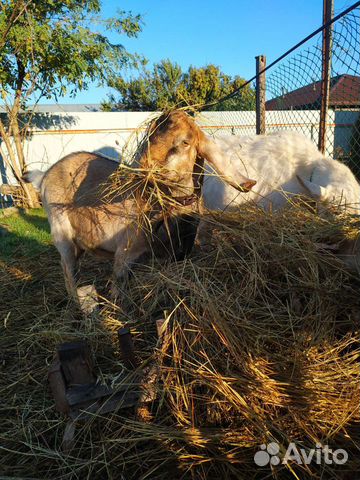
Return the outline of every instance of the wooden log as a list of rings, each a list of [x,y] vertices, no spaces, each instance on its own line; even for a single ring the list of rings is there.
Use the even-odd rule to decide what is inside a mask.
[[[79,385],[94,384],[96,380],[96,376],[94,374],[94,364],[89,345],[84,341],[71,343],[65,343],[58,346],[58,354],[65,381],[66,388]]]

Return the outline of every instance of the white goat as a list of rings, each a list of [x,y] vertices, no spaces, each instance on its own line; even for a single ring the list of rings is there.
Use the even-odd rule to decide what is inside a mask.
[[[265,208],[280,209],[286,205],[290,197],[301,194],[309,196],[321,203],[333,203],[345,209],[351,213],[360,213],[360,186],[350,169],[344,164],[323,155],[312,141],[303,135],[292,131],[282,131],[263,136],[230,136],[215,138],[215,142],[221,151],[227,165],[226,176],[234,179],[240,171],[249,177],[257,180],[256,184],[246,196],[242,195],[228,184],[224,183],[214,172],[211,166],[207,164],[203,190],[204,203],[207,208],[221,210],[252,201]]]

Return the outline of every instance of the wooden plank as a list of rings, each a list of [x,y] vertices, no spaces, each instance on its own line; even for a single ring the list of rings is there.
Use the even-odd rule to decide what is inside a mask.
[[[62,370],[65,380],[66,387],[95,383],[96,379],[94,372],[94,365],[93,360],[89,346],[85,341],[70,343],[65,343],[58,346],[58,354]]]
[[[116,391],[95,400],[86,401],[86,396],[70,396],[69,399],[72,404],[69,412],[70,418],[78,420],[84,420],[96,414],[100,415],[126,408],[134,407],[138,407],[155,400],[157,395],[157,390],[155,380],[157,377],[158,365],[154,364],[140,376],[133,378],[131,384],[127,383],[121,384],[116,387]],[[100,389],[98,393],[106,393],[106,385],[101,392]],[[76,400],[81,400],[73,404]]]
[[[70,406],[74,406],[75,405],[83,402],[94,401],[110,395],[114,392],[112,389],[105,385],[95,384],[86,384],[84,385],[80,385],[69,388],[66,393],[66,398]]]
[[[66,387],[61,369],[60,362],[57,355],[48,372],[48,379],[51,391],[53,395],[55,402],[55,406],[56,410],[62,413],[68,413],[70,409],[70,406],[66,397]]]
[[[69,413],[70,417],[74,420],[84,420],[94,416],[95,415],[101,415],[112,412],[116,411],[120,409],[132,407],[137,405],[139,401],[139,392],[128,391],[126,392],[119,392],[115,393],[103,401],[98,400],[88,405],[81,405],[75,406],[71,409]]]

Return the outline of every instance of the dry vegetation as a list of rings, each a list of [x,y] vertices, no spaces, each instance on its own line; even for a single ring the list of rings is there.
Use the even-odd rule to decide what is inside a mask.
[[[0,474],[12,477],[82,479],[171,479],[292,478],[353,479],[360,467],[359,444],[359,279],[346,271],[328,248],[344,235],[351,236],[359,228],[353,222],[339,218],[322,220],[303,209],[271,215],[248,207],[239,213],[208,217],[216,230],[210,248],[196,250],[186,261],[154,263],[137,268],[123,291],[123,302],[116,312],[105,300],[98,318],[86,319],[67,301],[56,251],[51,246],[35,258],[21,257],[3,262],[0,286],[0,357],[1,365],[0,443],[1,451]],[[68,455],[62,451],[61,442],[66,420],[56,412],[47,385],[47,372],[58,343],[86,338],[95,352],[99,378],[116,386],[123,368],[119,356],[115,332],[124,324],[131,327],[137,352],[145,363],[158,362],[157,398],[142,415],[132,408],[78,423],[74,448]],[[285,451],[290,440],[305,448],[313,448],[317,442],[336,448],[346,448],[350,460],[341,467],[329,465],[257,467],[252,459],[260,444],[277,441]],[[88,258],[84,260],[89,279],[96,278],[99,289],[105,294],[109,268]],[[167,311],[167,338],[160,350],[154,320],[164,315]],[[131,371],[127,380],[131,386]]]

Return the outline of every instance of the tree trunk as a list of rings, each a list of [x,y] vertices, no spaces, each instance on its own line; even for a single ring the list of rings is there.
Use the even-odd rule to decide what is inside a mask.
[[[22,188],[24,205],[30,208],[38,208],[40,205],[37,193],[31,184],[27,184],[22,180],[22,176],[26,168],[23,152],[21,140],[14,138],[16,150],[14,148],[11,141],[11,136],[0,119],[0,134],[5,145],[7,152],[2,151],[3,162],[10,168],[16,180]]]
[[[26,165],[23,147],[23,140],[26,132],[22,133],[19,124],[19,115],[21,108],[21,104],[25,74],[25,69],[20,59],[17,59],[18,71],[18,76],[15,95],[14,102],[8,112],[9,120],[9,126],[7,130],[0,119],[0,132],[7,149],[8,158],[4,158],[4,162],[10,167],[23,192],[23,202],[25,207],[35,208],[40,206],[38,196],[34,188],[31,184],[27,184],[22,180],[22,176],[26,170]],[[11,135],[13,138],[13,142],[11,142]]]
[[[26,169],[26,164],[23,147],[23,136],[21,133],[18,120],[17,114],[13,121],[12,130],[16,151],[16,152],[20,167],[21,175],[19,182],[26,196],[26,200],[30,208],[36,208],[40,207],[38,196],[33,186],[24,182],[21,177],[25,173]]]

